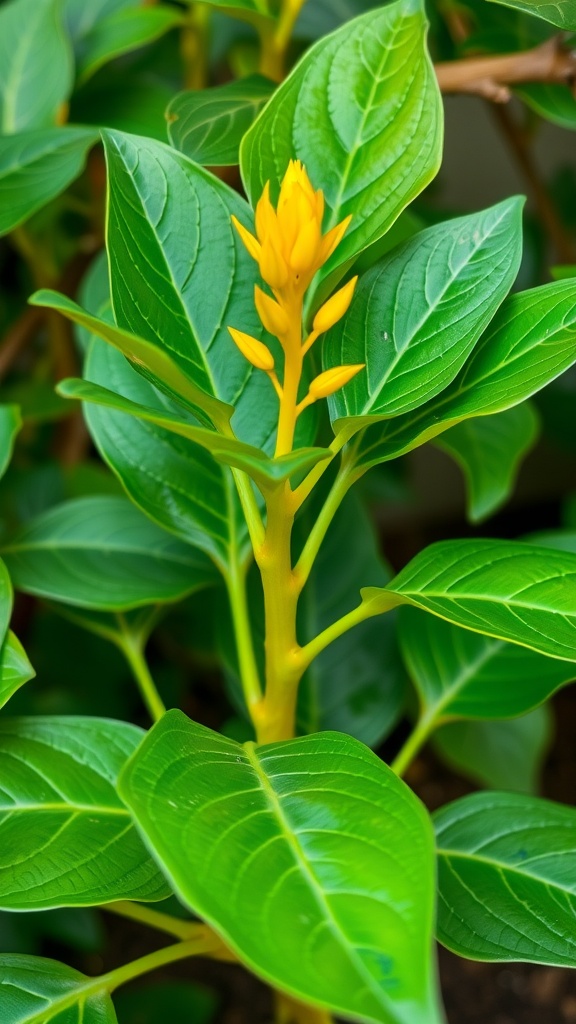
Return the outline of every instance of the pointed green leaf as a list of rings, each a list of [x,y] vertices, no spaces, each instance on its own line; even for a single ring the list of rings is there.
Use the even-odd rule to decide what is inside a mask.
[[[314,187],[324,189],[327,206],[327,229],[351,214],[354,218],[346,236],[327,266],[327,271],[340,267],[385,233],[405,207],[435,175],[440,162],[442,139],[442,107],[436,79],[425,46],[426,20],[420,0],[398,0],[350,22],[312,46],[277,91],[244,140],[241,149],[241,167],[246,190],[254,205],[269,179],[274,197],[291,158],[303,160]]]
[[[500,507],[512,494],[520,464],[537,440],[539,432],[539,419],[534,406],[526,402],[495,415],[465,420],[439,436],[436,442],[439,447],[453,457],[465,474],[468,493],[468,518],[473,522],[481,521]]]
[[[398,604],[409,604],[467,629],[521,645],[551,657],[576,662],[576,555],[517,542],[481,539],[439,542],[423,550],[384,589],[368,588],[362,592],[368,614],[378,614]]]
[[[438,1024],[442,1016],[435,1005],[430,943],[434,886],[427,814],[409,789],[369,750],[353,738],[337,733],[325,733],[267,746],[241,745],[192,722],[175,710],[154,727],[123,773],[120,789],[148,843],[173,880],[180,898],[213,925],[256,973],[299,998],[369,1024]]]
[[[0,645],[4,642],[7,633],[12,611],[13,595],[10,578],[6,567],[3,561],[0,561]]]
[[[14,405],[0,405],[0,478],[4,474],[10,462],[16,437],[22,425],[19,408]]]
[[[537,392],[576,361],[576,297],[573,282],[567,280],[512,295],[506,300],[456,379],[437,397],[414,411],[368,428],[355,442],[355,457],[358,465],[366,468],[403,454],[466,419],[501,412],[517,405]]]
[[[533,15],[546,21],[559,28],[570,31],[576,31],[576,0],[492,0],[492,1]]]
[[[439,872],[439,905],[438,936],[441,942],[459,955],[484,961],[524,961],[576,967],[576,933],[574,927],[576,908],[576,854],[575,850],[576,812],[573,808],[529,796],[500,793],[481,793],[466,797],[441,809],[434,815],[437,835]]]
[[[214,583],[217,578],[215,568],[205,555],[157,527],[125,498],[96,496],[75,499],[51,509],[29,522],[2,550],[14,584],[20,590],[47,598],[97,610],[119,611],[154,603],[177,600],[198,589]]]
[[[235,165],[239,163],[239,149],[242,139],[274,91],[275,84],[261,75],[252,75],[242,79],[202,90],[191,90],[177,94],[167,108],[168,134],[172,145],[191,159],[206,166],[218,166]]]
[[[182,14],[178,9],[162,5],[155,7],[135,6],[119,10],[97,21],[89,32],[83,36],[82,53],[78,68],[78,77],[80,82],[84,82],[101,67],[113,59],[155,41],[172,28],[182,23]]]
[[[9,134],[54,125],[59,108],[72,90],[73,70],[71,49],[62,25],[59,0],[10,0],[0,8],[0,133]]]
[[[115,788],[118,773],[143,736],[143,731],[134,726],[105,719],[69,716],[62,718],[47,717],[0,719],[0,908],[15,910],[37,910],[51,907],[97,905],[124,899],[161,900],[171,892],[147,853]]]
[[[36,674],[20,642],[13,632],[9,630],[0,649],[0,708],[4,706],[16,691]]]
[[[134,6],[135,0],[90,0],[89,5],[83,0],[64,0],[63,7],[64,19],[67,31],[80,55],[84,38],[90,33],[98,22],[124,9]]]
[[[569,130],[576,130],[576,100],[568,84],[552,84],[537,82],[523,85],[514,89],[515,94],[534,111],[547,120]],[[574,5],[576,21],[576,1]]]
[[[0,1000],[3,1010],[3,1024],[49,1024],[53,1021],[57,1024],[118,1024],[116,1014],[108,992],[92,979],[54,960],[32,956],[13,954],[0,954]]]
[[[521,199],[514,198],[482,212],[435,225],[405,242],[360,277],[349,311],[327,336],[323,348],[324,368],[345,363],[365,363],[367,368],[329,399],[331,420],[347,431],[358,430],[375,419],[396,416],[422,405],[443,390],[455,377],[514,282],[521,259]]]

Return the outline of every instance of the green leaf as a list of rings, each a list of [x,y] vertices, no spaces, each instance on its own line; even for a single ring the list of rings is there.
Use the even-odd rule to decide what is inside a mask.
[[[328,335],[323,346],[324,368],[345,363],[365,363],[367,368],[329,399],[331,420],[351,433],[375,419],[386,418],[408,412],[434,397],[454,379],[515,280],[521,257],[521,199],[511,199],[482,212],[430,227],[394,250],[360,278],[348,313]]]
[[[501,3],[506,6],[531,14],[565,30],[572,31],[576,30],[576,0],[554,0],[554,2],[542,2],[542,0],[491,0],[491,2]]]
[[[435,734],[433,740],[434,749],[450,768],[481,785],[490,788],[530,794],[536,794],[540,786],[540,773],[544,759],[549,749],[553,732],[551,710],[546,704],[525,715],[511,720],[472,721],[456,722],[446,725]]]
[[[17,405],[0,405],[0,478],[3,476],[11,460],[15,440],[18,433],[22,426],[20,413]]]
[[[73,41],[75,47],[81,52],[81,48],[84,38],[91,32],[98,22],[120,11],[134,6],[139,0],[90,0],[89,5],[83,0],[64,0],[63,11],[66,28]]]
[[[117,1024],[117,1018],[108,992],[98,989],[94,992],[94,980],[54,960],[37,957],[14,954],[1,954],[0,959],[0,998],[3,1008],[3,1024],[48,1024],[53,1020],[58,1024]]]
[[[155,41],[172,28],[182,23],[183,19],[182,14],[178,9],[160,5],[155,7],[131,7],[113,12],[108,16],[97,21],[89,32],[83,36],[82,53],[78,68],[78,77],[80,82],[84,82],[102,66],[113,59]]]
[[[76,90],[71,100],[70,120],[76,123],[109,128],[146,136],[162,142],[166,141],[166,130],[165,111],[174,94],[174,87],[150,70],[144,61],[141,69],[123,65],[119,62],[107,66],[105,74],[99,74]]]
[[[361,592],[369,614],[378,614],[400,604],[409,604],[467,629],[512,642],[549,656],[571,662],[576,661],[576,555],[511,541],[481,539],[439,542],[424,549],[384,589],[368,588]]]
[[[229,14],[236,10],[243,11],[254,14],[270,17],[276,14],[278,9],[278,0],[203,0],[207,5],[217,7],[225,7]],[[188,4],[193,0],[187,0]]]
[[[524,714],[544,702],[560,687],[576,679],[576,668],[570,663],[554,659],[493,637],[467,631],[451,623],[412,608],[402,608],[399,617],[399,638],[402,654],[419,696],[423,717],[441,724],[454,718],[481,719],[508,718]]]
[[[436,444],[454,458],[465,474],[468,494],[468,518],[473,522],[478,522],[487,517],[504,504],[513,492],[520,464],[539,436],[539,419],[534,406],[526,402],[495,415],[465,420],[439,436]]]
[[[326,273],[344,264],[385,233],[405,207],[434,177],[440,162],[442,142],[442,106],[436,79],[425,46],[426,20],[420,0],[401,0],[361,16],[313,45],[276,92],[241,144],[241,167],[246,190],[254,205],[269,179],[274,197],[291,158],[303,160],[314,187],[324,189],[327,206],[326,229],[352,214],[353,221],[341,245],[327,265]]]
[[[97,132],[82,128],[62,127],[23,132],[2,139],[0,150],[0,234],[5,234],[26,220],[35,212],[62,192],[82,172],[88,151],[97,140]]]
[[[550,275],[555,280],[561,280],[570,279],[576,277],[576,265],[558,265],[550,268]]]
[[[403,454],[431,439],[465,419],[498,413],[516,406],[537,392],[576,361],[576,299],[573,283],[569,280],[547,285],[511,296],[506,300],[455,380],[436,398],[410,413],[370,427],[363,432],[355,443],[355,457],[357,464],[365,469]]]
[[[177,94],[168,107],[166,113],[169,139],[173,146],[190,158],[205,166],[220,166],[235,165],[239,163],[239,149],[242,139],[274,91],[275,84],[261,75],[252,75],[242,79],[202,90],[191,90]]]
[[[0,133],[10,134],[34,128],[46,127],[54,124],[61,104],[66,100],[72,88],[73,72],[71,48],[62,26],[58,0],[11,0],[0,8]]]
[[[120,789],[149,845],[174,882],[180,898],[217,929],[253,971],[296,997],[361,1021],[389,1024],[433,1024],[442,1018],[435,1005],[430,943],[434,885],[427,814],[412,793],[378,758],[356,740],[338,733],[325,733],[262,747],[234,742],[188,720],[181,712],[171,711],[150,733],[122,774]]]
[[[513,90],[528,106],[545,119],[564,128],[571,130],[576,130],[576,101],[568,85],[560,84],[534,83],[528,83]],[[576,13],[576,2],[574,8]]]
[[[61,718],[47,717],[0,719],[0,761],[2,765],[0,797],[0,907],[13,910],[37,910],[51,907],[97,905],[124,899],[161,900],[171,892],[145,850],[115,788],[119,772],[144,735],[136,726],[104,719],[69,716]]]
[[[0,649],[0,709],[4,706],[16,691],[36,674],[20,642],[13,632],[9,630]]]
[[[576,810],[556,803],[522,795],[497,793],[481,793],[466,797],[441,809],[435,816],[439,867],[439,905],[438,936],[441,942],[459,955],[483,961],[523,961],[576,967],[576,934],[574,929],[576,857],[574,839],[576,832]]]
[[[4,556],[14,584],[18,589],[43,597],[95,610],[121,611],[149,604],[177,600],[198,589],[214,583],[217,577],[213,566],[205,555],[160,529],[123,497],[93,496],[69,501],[40,515],[25,526],[4,548]]]
[[[4,643],[7,633],[12,611],[13,595],[10,578],[4,562],[0,561],[0,644]]]

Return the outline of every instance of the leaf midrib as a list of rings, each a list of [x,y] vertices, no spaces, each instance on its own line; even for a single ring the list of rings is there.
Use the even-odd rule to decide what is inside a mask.
[[[444,857],[448,860],[453,859],[458,859],[483,864],[497,871],[510,873],[520,877],[525,881],[528,879],[539,883],[545,886],[558,889],[558,891],[576,898],[576,893],[567,888],[563,888],[561,884],[555,880],[550,879],[535,875],[528,871],[522,871],[506,862],[493,859],[473,853],[469,853],[462,851],[447,849],[438,846],[437,851],[438,856]],[[562,851],[565,853],[571,851]]]
[[[125,807],[119,807],[100,805],[90,805],[60,802],[48,803],[0,804],[0,813],[24,813],[31,812],[35,813],[50,812],[68,812],[72,815],[84,813],[91,814],[98,814],[125,817],[130,817],[129,813]],[[0,830],[3,825],[0,821]]]

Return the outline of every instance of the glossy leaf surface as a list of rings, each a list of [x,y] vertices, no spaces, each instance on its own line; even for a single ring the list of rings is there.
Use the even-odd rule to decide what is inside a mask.
[[[4,474],[10,462],[16,437],[21,427],[21,419],[20,412],[17,406],[13,405],[0,405],[0,478]]]
[[[431,1024],[441,1019],[433,1001],[430,944],[434,886],[427,815],[409,789],[373,754],[356,740],[338,733],[326,733],[262,747],[244,746],[193,723],[175,710],[154,727],[121,776],[120,790],[156,857],[164,865],[183,900],[216,928],[247,964],[261,976],[301,998],[364,1022]]]
[[[281,85],[242,143],[241,154],[242,176],[253,205],[270,179],[273,198],[291,158],[301,159],[315,188],[324,190],[327,206],[326,228],[353,214],[353,222],[327,268],[339,267],[385,233],[404,208],[434,176],[439,166],[442,138],[442,110],[437,84],[425,47],[426,20],[419,0],[400,0],[351,21],[313,46]]]
[[[576,963],[576,937],[573,924],[576,907],[576,851],[576,811],[572,808],[532,797],[499,793],[473,794],[447,806],[435,814],[439,870],[439,909],[438,936],[441,942],[460,955],[487,961],[527,961],[574,967]]]
[[[57,1024],[117,1024],[117,1018],[109,993],[94,990],[93,980],[78,972],[54,960],[31,956],[12,954],[0,954],[0,1001],[3,1011],[3,1024],[49,1024],[53,1021]]]
[[[29,593],[95,610],[121,611],[148,604],[177,600],[197,589],[214,583],[217,577],[214,566],[203,553],[180,541],[154,524],[125,498],[96,496],[75,499],[49,510],[27,524],[3,550],[14,586]]]
[[[78,69],[79,81],[84,81],[110,60],[152,42],[183,21],[178,9],[162,5],[156,7],[134,6],[119,10],[97,21],[92,28],[84,37]]]
[[[189,90],[174,97],[166,112],[169,138],[173,146],[198,163],[208,166],[235,165],[239,163],[239,150],[242,139],[274,91],[274,83],[261,75],[254,75],[222,85],[202,90]]]
[[[20,642],[13,632],[9,630],[0,649],[0,708],[4,706],[15,692],[24,684],[35,676],[35,672]]]
[[[51,907],[93,905],[122,899],[159,900],[169,895],[169,888],[148,855],[115,788],[118,773],[143,736],[142,731],[134,726],[105,719],[49,716],[38,718],[0,719],[0,761],[2,765],[0,789],[0,907],[13,910],[37,910]]]
[[[521,255],[521,199],[509,199],[488,210],[430,227],[396,249],[361,276],[348,313],[327,336],[323,349],[324,367],[348,363],[365,363],[367,368],[330,399],[330,417],[358,429],[373,418],[384,418],[407,412],[434,397],[453,380],[509,290],[517,274]]]
[[[576,30],[576,0],[555,0],[551,2],[547,0],[492,0],[492,2],[501,3],[505,6],[514,8],[536,16],[562,29],[570,31]]]

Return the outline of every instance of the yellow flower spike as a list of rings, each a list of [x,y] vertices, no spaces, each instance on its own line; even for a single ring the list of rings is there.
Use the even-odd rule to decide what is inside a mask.
[[[324,235],[322,242],[321,259],[321,266],[325,263],[333,253],[342,240],[347,229],[352,219],[350,215]]]
[[[309,395],[313,401],[328,397],[343,387],[352,380],[355,375],[365,368],[365,364],[357,364],[335,367],[323,372],[311,382],[309,389]]]
[[[275,291],[280,291],[288,283],[289,277],[289,269],[281,252],[278,251],[278,242],[273,234],[267,236],[262,245],[262,250],[259,262],[260,272],[265,282]]]
[[[258,314],[263,325],[271,334],[279,338],[284,337],[290,330],[290,318],[284,309],[272,298],[265,293],[259,286],[255,286],[255,303]]]
[[[299,275],[305,275],[315,272],[319,265],[318,256],[321,239],[320,227],[316,220],[311,220],[304,224],[299,233],[291,253],[289,262],[292,269]]]
[[[350,305],[359,276],[355,276],[329,299],[319,310],[316,315],[313,322],[313,329],[315,334],[321,334],[326,332],[338,322],[346,313]]]
[[[254,260],[259,262],[261,257],[262,249],[260,242],[242,225],[234,215],[232,215],[231,220],[241,239],[245,247]]]
[[[265,186],[261,197],[256,206],[255,213],[255,223],[257,235],[261,242],[271,232],[277,231],[277,217],[269,197],[270,189],[270,184],[268,181]]]
[[[228,331],[240,351],[253,366],[268,373],[274,370],[274,359],[268,348],[260,341],[241,331],[228,327]]]

